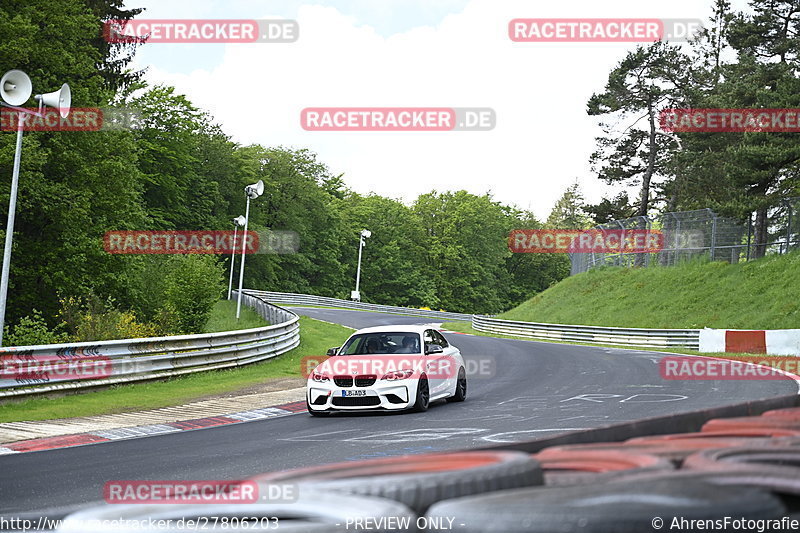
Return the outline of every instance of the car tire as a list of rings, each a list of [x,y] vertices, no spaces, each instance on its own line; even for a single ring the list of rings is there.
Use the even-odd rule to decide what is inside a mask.
[[[557,487],[512,489],[437,502],[427,512],[426,517],[433,518],[458,517],[459,533],[551,533],[556,531],[590,533],[638,533],[660,529],[668,530],[675,517],[691,520],[710,520],[725,516],[749,519],[776,519],[786,514],[786,508],[778,497],[762,490],[745,486],[726,486],[724,490],[701,480],[659,479],[625,483],[607,483]]]
[[[289,533],[311,533],[352,532],[353,528],[348,528],[348,520],[375,521],[369,533],[397,533],[394,520],[405,521],[414,524],[417,517],[408,507],[398,502],[386,499],[337,493],[316,492],[305,488],[294,501],[248,504],[237,503],[171,504],[166,503],[113,505],[105,504],[68,515],[56,530],[60,533],[179,533],[197,528],[178,527],[177,523],[182,520],[192,520],[196,524],[205,518],[207,523],[202,528],[211,531],[259,531],[272,530]],[[158,521],[168,521],[166,527],[159,527]],[[391,517],[391,520],[377,521],[382,517]],[[234,528],[234,521],[241,526]],[[210,522],[206,517],[215,517]]]
[[[454,396],[447,398],[447,402],[462,402],[466,399],[467,389],[467,380],[465,371],[463,367],[459,371]]]
[[[312,410],[309,402],[307,398],[306,402],[307,404],[307,410],[309,414],[313,417],[324,417],[329,415],[329,413],[328,412],[324,412],[316,411]]]
[[[430,399],[429,383],[426,376],[421,376],[419,380],[413,411],[418,412],[424,412],[428,410]]]
[[[514,451],[473,451],[469,452],[439,453],[399,456],[316,466],[262,474],[247,480],[257,482],[260,487],[285,484],[297,484],[301,495],[305,489],[319,491],[331,495],[341,493],[385,498],[399,501],[421,515],[432,505],[438,501],[507,489],[540,486],[544,483],[539,462],[526,453]]]

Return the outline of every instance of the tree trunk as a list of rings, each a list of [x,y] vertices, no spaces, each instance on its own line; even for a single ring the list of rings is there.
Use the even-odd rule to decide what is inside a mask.
[[[638,217],[647,217],[649,205],[649,194],[651,179],[654,171],[657,147],[656,144],[656,133],[655,114],[651,97],[648,101],[648,110],[650,130],[649,135],[649,143],[648,166],[643,176],[640,200],[640,205],[637,214]],[[639,253],[635,255],[635,266],[643,266],[645,263],[645,253]],[[644,218],[640,218],[637,222],[637,228],[646,229]]]
[[[761,207],[756,212],[756,217],[754,227],[754,242],[752,258],[757,259],[765,256],[768,235],[767,230],[767,207]]]
[[[650,129],[649,136],[649,155],[647,168],[643,176],[642,181],[640,200],[640,205],[636,216],[641,216],[646,217],[648,213],[649,203],[649,192],[651,180],[654,171],[657,147],[656,144],[656,132],[655,115],[653,107],[652,99],[648,99],[648,112]]]

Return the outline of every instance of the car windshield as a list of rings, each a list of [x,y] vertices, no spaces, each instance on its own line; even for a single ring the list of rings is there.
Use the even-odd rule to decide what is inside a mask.
[[[408,332],[377,332],[354,335],[348,340],[340,351],[339,355],[385,354],[414,354],[421,353],[420,346],[420,337],[418,333]]]

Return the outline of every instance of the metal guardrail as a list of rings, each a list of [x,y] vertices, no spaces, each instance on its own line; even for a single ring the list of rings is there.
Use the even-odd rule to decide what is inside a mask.
[[[63,390],[64,391],[182,375],[202,371],[240,366],[268,359],[284,353],[300,344],[299,318],[295,313],[272,304],[250,291],[243,291],[243,303],[252,308],[273,325],[257,328],[205,334],[46,345],[0,348],[0,398]],[[41,368],[57,368],[57,364],[65,365],[72,364],[73,372],[30,373],[9,371],[14,369]]]
[[[647,329],[537,323],[503,320],[485,316],[423,310],[350,301],[341,299],[301,294],[261,291],[246,291],[273,302],[289,305],[304,305],[338,307],[352,309],[367,310],[451,320],[471,321],[473,328],[480,332],[518,336],[536,339],[575,342],[585,342],[627,346],[662,347],[679,347],[697,350],[699,346],[699,330],[661,329]]]
[[[293,293],[288,293],[250,290],[246,292],[269,300],[269,301],[286,305],[335,307],[360,310],[375,311],[405,315],[418,316],[447,320],[460,320],[467,321],[471,320],[472,315],[466,314],[393,306],[381,305],[327,297]]]
[[[475,315],[472,318],[472,328],[478,331],[488,333],[518,336],[546,340],[607,344],[625,346],[662,347],[675,347],[699,350],[699,330],[677,329],[652,329],[550,324],[505,320]]]

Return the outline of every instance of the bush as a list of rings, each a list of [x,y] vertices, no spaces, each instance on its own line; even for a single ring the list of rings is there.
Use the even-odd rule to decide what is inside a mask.
[[[164,283],[162,314],[171,331],[175,334],[186,334],[203,332],[214,305],[219,299],[225,289],[224,269],[214,256],[193,254],[182,256],[174,256],[170,259]]]
[[[8,346],[21,346],[64,343],[70,340],[69,335],[63,331],[59,331],[62,327],[57,327],[53,330],[50,329],[39,311],[34,309],[32,315],[26,316],[20,320],[18,324],[5,328],[3,345]]]
[[[163,329],[155,324],[139,322],[133,311],[122,311],[116,308],[113,300],[109,299],[104,302],[92,294],[84,301],[73,298],[62,299],[60,317],[71,333],[74,341],[95,341],[130,338],[136,338],[157,336],[164,333]]]

